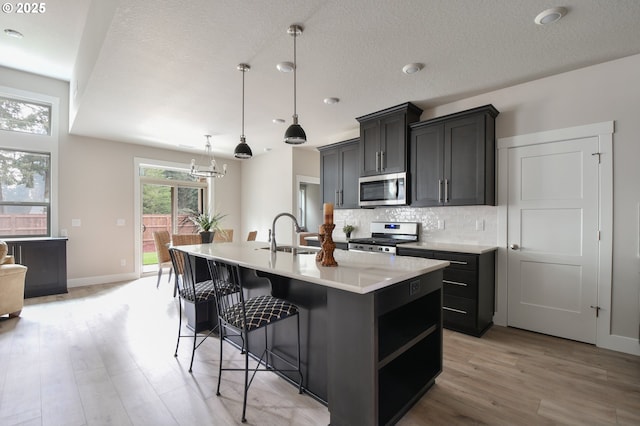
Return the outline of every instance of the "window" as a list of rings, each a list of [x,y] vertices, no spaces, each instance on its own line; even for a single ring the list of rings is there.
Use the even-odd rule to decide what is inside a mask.
[[[51,179],[50,175],[51,157],[50,153],[41,153],[4,149],[0,149],[0,237],[50,236],[50,203]]]
[[[42,104],[4,97],[0,97],[0,129],[10,131],[43,135],[51,135],[51,105]]]

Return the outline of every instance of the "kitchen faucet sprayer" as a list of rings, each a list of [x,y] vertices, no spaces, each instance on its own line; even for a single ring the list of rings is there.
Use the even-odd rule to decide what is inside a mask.
[[[275,230],[276,222],[280,217],[285,216],[289,217],[293,220],[295,228],[295,232],[298,233],[302,232],[302,230],[298,223],[296,217],[289,213],[285,212],[284,213],[280,213],[276,215],[273,221],[271,230],[270,247],[271,252],[276,252],[277,250],[276,236]]]

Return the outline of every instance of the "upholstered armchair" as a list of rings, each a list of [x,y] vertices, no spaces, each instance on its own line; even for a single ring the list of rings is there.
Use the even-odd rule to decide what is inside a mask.
[[[27,267],[19,264],[15,264],[13,256],[7,256],[7,244],[0,241],[0,316],[8,314],[10,318],[19,316],[24,304],[24,290]]]

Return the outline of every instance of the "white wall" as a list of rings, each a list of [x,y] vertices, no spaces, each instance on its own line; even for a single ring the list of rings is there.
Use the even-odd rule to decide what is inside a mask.
[[[243,233],[241,215],[241,184],[242,180],[241,176],[242,170],[241,160],[233,160],[218,158],[216,157],[218,163],[227,164],[228,168],[227,174],[224,178],[213,179],[214,193],[214,211],[222,213],[226,215],[222,222],[221,226],[225,229],[234,229],[233,241],[241,241],[246,240],[246,232]]]
[[[294,206],[292,202],[293,184],[292,147],[283,143],[268,153],[256,156],[249,160],[242,162],[242,192],[241,196],[242,216],[242,236],[253,230],[258,230],[257,241],[268,241],[268,231],[271,227],[273,219],[278,213],[285,212],[292,213]],[[277,222],[276,233],[278,244],[291,244],[293,226],[289,218],[282,218]]]

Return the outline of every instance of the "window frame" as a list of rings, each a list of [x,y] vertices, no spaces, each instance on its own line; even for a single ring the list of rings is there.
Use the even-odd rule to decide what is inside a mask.
[[[7,129],[0,128],[0,131],[5,132],[26,133],[26,134],[42,136],[50,136],[52,131],[52,111],[53,107],[50,103],[26,99],[22,97],[12,96],[7,96],[0,93],[0,101],[5,100],[14,101],[25,104],[29,104],[35,106],[43,107],[48,109],[48,122],[47,133],[43,134],[43,133],[32,132],[19,130]]]
[[[50,192],[48,218],[48,230],[47,235],[35,236],[28,236],[35,238],[49,238],[59,235],[59,138],[60,98],[40,93],[32,92],[5,86],[0,86],[0,96],[27,102],[50,105],[51,109],[51,123],[49,135],[37,134],[13,131],[2,131],[2,139],[0,143],[0,148],[19,151],[50,154]],[[11,236],[8,240],[15,238],[23,238],[27,237]]]
[[[0,229],[0,238],[4,239],[21,238],[36,238],[49,237],[51,229],[51,177],[49,180],[49,197],[48,201],[37,202],[11,201],[6,201],[0,200],[0,206],[33,207],[43,207],[46,212],[47,221],[46,224],[46,232],[43,234],[2,234]],[[51,174],[51,169],[52,165],[51,154],[48,152],[40,152],[34,151],[0,147],[0,150],[17,152],[29,154],[47,155],[49,158],[49,174]]]

